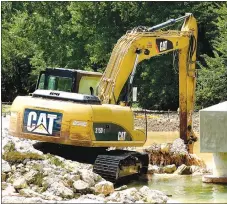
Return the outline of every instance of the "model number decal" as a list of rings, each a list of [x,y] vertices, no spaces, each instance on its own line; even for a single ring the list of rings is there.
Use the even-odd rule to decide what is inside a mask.
[[[118,132],[118,140],[123,141],[126,139],[126,132]]]
[[[99,133],[100,134],[105,133],[105,129],[103,128],[95,128],[95,133]]]

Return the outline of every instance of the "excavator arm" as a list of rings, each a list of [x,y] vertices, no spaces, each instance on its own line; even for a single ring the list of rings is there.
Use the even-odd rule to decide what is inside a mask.
[[[179,97],[180,119],[180,137],[184,140],[185,144],[188,144],[189,152],[193,152],[193,143],[196,139],[195,135],[192,129],[192,115],[194,107],[194,100],[196,76],[195,64],[196,62],[197,32],[197,24],[195,19],[192,14],[186,14],[186,15],[177,19],[172,19],[166,22],[150,28],[142,30],[140,29],[134,29],[123,36],[119,39],[112,52],[109,62],[97,88],[99,97],[102,103],[116,104],[122,89],[129,77],[130,77],[129,83],[132,84],[133,79],[136,69],[137,64],[144,60],[173,51],[178,50],[179,56]],[[159,29],[174,23],[183,19],[185,20],[180,31],[173,30],[161,31]]]

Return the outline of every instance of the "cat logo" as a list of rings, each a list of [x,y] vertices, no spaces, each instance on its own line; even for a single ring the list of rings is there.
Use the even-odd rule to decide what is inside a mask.
[[[43,111],[26,109],[25,111],[24,118],[24,132],[29,132],[37,134],[51,135],[55,135],[57,132],[59,135],[61,123],[61,118],[62,114],[60,113],[55,113]]]
[[[163,51],[167,50],[167,41],[162,41],[164,42],[160,42],[160,49],[159,47],[160,52]]]
[[[173,49],[173,44],[170,40],[164,39],[156,39],[156,49],[158,53],[161,52],[167,51],[168,50]]]

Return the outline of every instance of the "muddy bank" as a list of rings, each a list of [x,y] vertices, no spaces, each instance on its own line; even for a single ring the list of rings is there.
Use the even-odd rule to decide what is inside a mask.
[[[152,114],[147,114],[148,126],[148,131],[160,131],[164,132],[175,131],[179,131],[179,115],[176,113],[161,113],[163,114],[158,113],[154,113]],[[136,113],[135,116],[135,127],[140,127],[145,128],[145,123],[144,114],[139,113]],[[193,115],[193,128],[194,132],[199,133],[199,112],[195,112]]]

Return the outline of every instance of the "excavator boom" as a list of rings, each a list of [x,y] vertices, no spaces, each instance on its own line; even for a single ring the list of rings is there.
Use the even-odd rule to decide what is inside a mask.
[[[180,119],[180,136],[185,142],[187,144],[193,143],[195,137],[192,128],[192,111],[193,113],[196,74],[195,66],[196,58],[197,36],[197,24],[195,19],[192,14],[186,14],[186,15],[177,19],[172,19],[166,22],[150,28],[145,29],[141,32],[140,29],[134,29],[130,32],[126,33],[117,43],[114,48],[108,64],[98,86],[98,95],[102,102],[108,104],[116,104],[122,89],[131,74],[130,83],[132,83],[137,64],[142,61],[159,55],[178,50],[179,52],[179,97]],[[180,32],[175,30],[161,31],[159,29],[174,23],[183,19],[185,20]],[[192,153],[192,148],[188,150]]]

